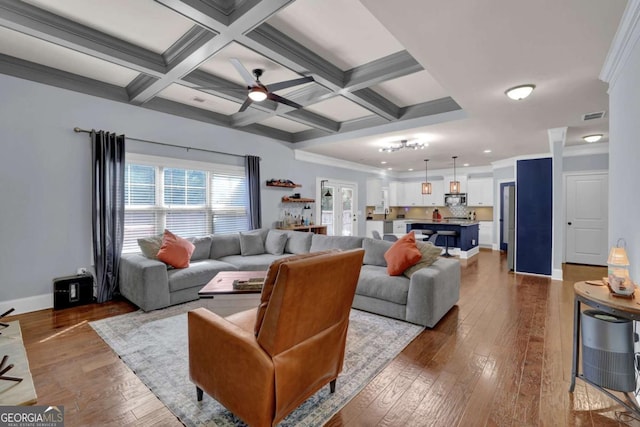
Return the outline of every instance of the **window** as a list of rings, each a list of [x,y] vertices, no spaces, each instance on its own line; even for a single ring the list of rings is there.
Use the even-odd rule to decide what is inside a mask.
[[[244,167],[238,166],[189,162],[145,156],[127,155],[133,159],[127,162],[125,170],[125,223],[123,253],[138,252],[137,239],[162,233],[165,228],[182,237],[200,236],[213,233],[221,234],[248,230],[248,194]]]

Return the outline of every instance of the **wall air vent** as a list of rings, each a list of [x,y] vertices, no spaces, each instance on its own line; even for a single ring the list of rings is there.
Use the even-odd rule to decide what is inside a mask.
[[[205,99],[201,98],[196,96],[196,97],[193,98],[193,101],[201,103],[204,103],[205,101]]]
[[[605,116],[606,112],[604,111],[599,111],[601,112],[596,112],[588,113],[583,115],[582,120],[585,121],[603,118]]]

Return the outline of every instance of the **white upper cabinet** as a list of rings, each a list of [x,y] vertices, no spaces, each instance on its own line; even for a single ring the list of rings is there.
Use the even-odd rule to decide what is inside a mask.
[[[403,182],[402,185],[403,190],[402,192],[402,196],[399,200],[401,206],[423,206],[423,196],[421,192],[421,182],[415,181],[411,181],[409,182]]]
[[[396,181],[393,181],[389,183],[389,191],[388,189],[389,195],[388,194],[389,200],[389,206],[399,206],[399,201],[400,193],[403,192],[403,188],[401,188],[401,183]]]
[[[375,178],[368,178],[366,182],[366,206],[372,206],[381,205],[383,202],[382,180]]]
[[[493,206],[493,178],[488,177],[486,178],[473,178],[468,180],[467,187],[467,206]]]
[[[432,193],[428,195],[423,195],[423,200],[424,206],[432,206],[430,207],[444,206],[444,181],[430,181],[432,189]]]

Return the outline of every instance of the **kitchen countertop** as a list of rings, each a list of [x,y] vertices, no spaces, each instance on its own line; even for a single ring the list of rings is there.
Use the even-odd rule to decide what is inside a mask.
[[[424,219],[417,219],[413,220],[404,220],[408,223],[415,224],[415,223],[424,224],[447,224],[454,225],[467,226],[478,225],[480,221],[472,220],[464,220],[444,219],[440,220]]]

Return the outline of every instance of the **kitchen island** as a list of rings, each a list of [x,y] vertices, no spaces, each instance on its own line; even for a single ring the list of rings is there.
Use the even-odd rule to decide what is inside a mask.
[[[449,250],[452,254],[457,255],[462,259],[469,258],[479,253],[478,243],[479,239],[479,222],[472,220],[406,220],[406,232],[423,230],[427,229],[435,232],[442,231],[455,231],[458,235],[455,237],[449,236]],[[447,237],[443,236],[438,236],[435,245],[445,247]]]

